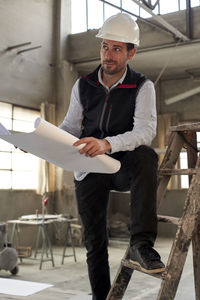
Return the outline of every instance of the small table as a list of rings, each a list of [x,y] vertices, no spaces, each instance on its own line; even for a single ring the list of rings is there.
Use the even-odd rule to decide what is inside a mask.
[[[67,229],[65,237],[65,241],[64,246],[62,258],[62,264],[64,263],[64,259],[65,257],[74,256],[75,263],[76,261],[76,256],[72,233],[71,228],[71,222],[74,222],[78,220],[77,218],[69,218],[65,217],[62,215],[50,215],[46,214],[48,215],[41,215],[35,216],[37,215],[32,215],[22,216],[20,219],[16,220],[11,220],[7,221],[7,224],[13,224],[12,232],[11,237],[11,243],[13,244],[15,237],[16,237],[18,244],[19,242],[18,230],[20,225],[38,226],[38,232],[37,234],[35,250],[34,258],[35,260],[38,252],[38,249],[40,237],[42,234],[42,248],[40,262],[40,269],[41,271],[42,267],[43,262],[51,261],[53,267],[55,266],[54,262],[52,246],[51,243],[48,229],[48,225],[53,223],[60,222],[66,222],[67,224]],[[73,254],[69,255],[65,255],[67,245],[68,237],[72,238],[71,239]],[[50,253],[50,257],[48,257],[48,249]],[[47,258],[43,258],[45,253]]]
[[[38,247],[39,239],[38,241],[39,235],[41,232],[42,234],[42,248],[40,262],[40,270],[42,267],[42,263],[47,261],[51,261],[53,267],[55,266],[54,261],[52,248],[50,239],[49,235],[48,226],[49,224],[55,222],[55,220],[10,220],[6,222],[9,224],[13,224],[11,239],[11,242],[12,244],[16,235],[17,240],[19,241],[18,233],[18,229],[19,225],[25,225],[34,226],[38,226],[38,234],[36,242],[36,247],[35,258],[36,258]],[[50,258],[48,258],[48,249],[49,249],[50,254]],[[44,254],[46,252],[47,257],[45,260],[44,258]]]

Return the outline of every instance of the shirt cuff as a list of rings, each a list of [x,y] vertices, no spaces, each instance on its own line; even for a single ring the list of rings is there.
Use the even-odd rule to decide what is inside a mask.
[[[119,151],[117,146],[115,142],[113,141],[113,137],[106,137],[105,140],[106,140],[110,143],[111,147],[111,149],[108,153],[108,154],[112,154]]]

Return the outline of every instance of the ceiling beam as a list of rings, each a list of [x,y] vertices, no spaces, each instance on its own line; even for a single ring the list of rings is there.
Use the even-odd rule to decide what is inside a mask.
[[[185,35],[183,34],[178,30],[166,21],[160,16],[153,13],[151,9],[150,9],[145,5],[139,1],[137,0],[132,0],[133,2],[142,8],[147,12],[158,22],[175,35],[175,37],[183,41],[187,41],[190,39]]]
[[[189,97],[197,94],[200,93],[200,87],[198,87],[193,89],[192,89],[188,91],[181,93],[175,96],[165,100],[165,104],[168,105],[173,104],[177,102],[181,101]]]

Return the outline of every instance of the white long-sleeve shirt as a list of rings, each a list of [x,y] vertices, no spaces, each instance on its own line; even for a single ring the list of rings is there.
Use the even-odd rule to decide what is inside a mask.
[[[136,98],[135,109],[135,114],[133,118],[134,126],[132,130],[118,135],[104,138],[111,144],[111,153],[122,151],[131,151],[140,146],[141,145],[150,145],[153,139],[156,135],[157,120],[155,91],[153,83],[149,80],[146,80],[140,89],[138,93]],[[67,113],[62,123],[59,127],[64,130],[72,134],[78,138],[81,136],[81,127],[83,116],[83,109],[82,105],[80,101],[79,88],[79,78],[74,85],[72,89],[70,105]],[[85,172],[75,172],[75,176],[76,180],[81,180],[88,174]],[[114,84],[110,89],[122,83],[126,75],[127,70],[125,72],[119,81]],[[101,73],[99,69],[98,77],[99,81],[104,87],[108,89],[102,82]]]

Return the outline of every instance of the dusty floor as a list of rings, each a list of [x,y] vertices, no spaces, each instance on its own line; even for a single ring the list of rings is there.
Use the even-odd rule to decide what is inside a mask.
[[[61,265],[62,253],[63,247],[54,247],[53,251],[55,262],[55,267],[52,267],[51,262],[44,262],[41,270],[39,270],[39,260],[24,259],[22,263],[19,262],[19,272],[17,276],[13,276],[8,272],[1,270],[0,273],[0,278],[10,278],[11,284],[13,279],[53,284],[53,286],[30,296],[13,296],[4,294],[0,294],[0,299],[11,299],[44,300],[69,300],[91,300],[90,289],[87,274],[87,269],[85,261],[85,249],[77,247],[76,249],[77,261],[75,264],[73,257],[69,257],[65,258],[64,265]],[[124,298],[126,300],[155,300],[160,284],[160,280],[136,271],[135,271],[130,282]],[[191,300],[195,299],[194,290],[191,249],[190,249],[179,286],[175,300]],[[127,246],[123,243],[116,242],[111,241],[109,249],[111,272],[111,278],[113,280],[121,259]],[[155,247],[161,255],[164,262],[166,263],[168,253],[171,246],[171,240],[158,238]],[[70,247],[67,251],[71,251]]]

